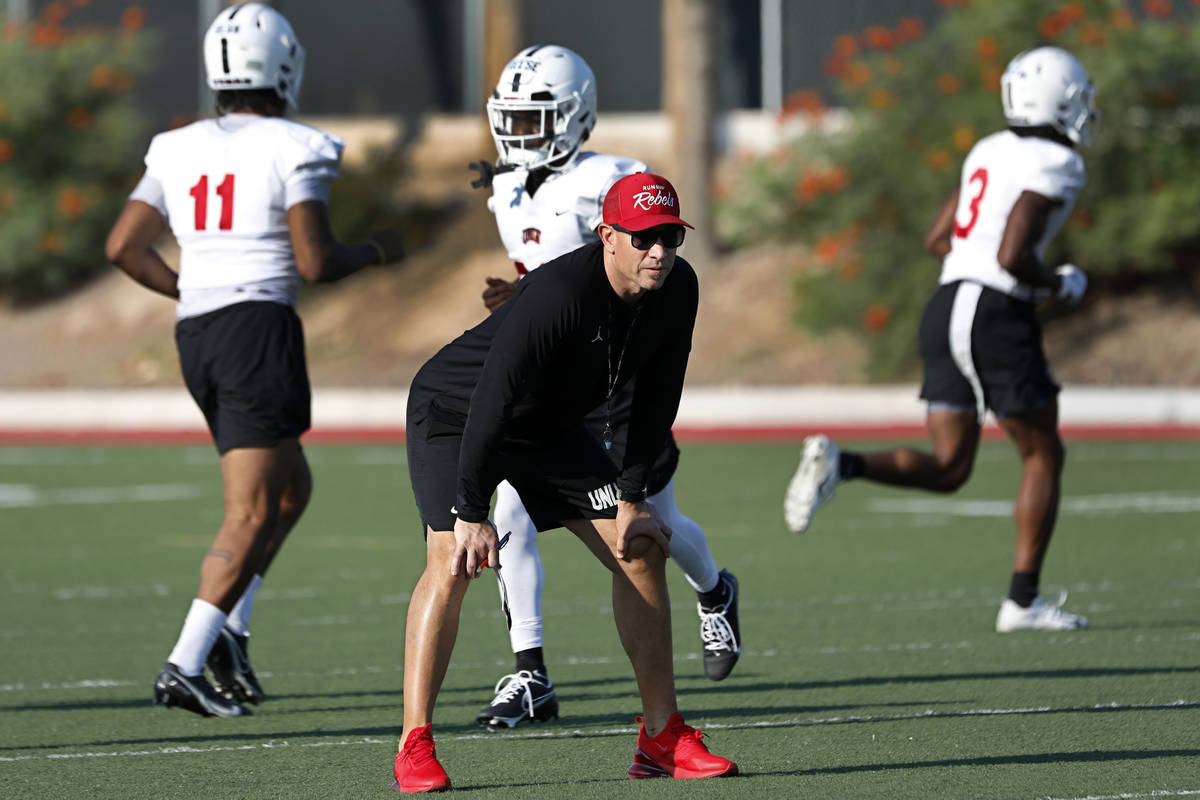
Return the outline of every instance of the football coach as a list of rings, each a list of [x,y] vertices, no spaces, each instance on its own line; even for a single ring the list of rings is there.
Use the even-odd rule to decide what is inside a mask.
[[[673,671],[669,602],[665,573],[670,535],[646,501],[647,475],[664,442],[678,409],[697,311],[698,287],[694,268],[675,254],[689,225],[681,218],[677,192],[665,177],[638,172],[618,180],[605,197],[598,241],[556,259],[523,278],[510,302],[439,351],[417,374],[410,389],[407,413],[407,452],[411,481],[426,540],[426,566],[411,596],[406,626],[401,749],[395,763],[396,788],[407,792],[450,789],[450,780],[436,758],[432,729],[433,710],[455,644],[462,601],[470,581],[498,561],[499,537],[488,516],[493,489],[505,478],[517,489],[539,530],[569,528],[612,573],[613,612],[620,639],[635,672],[644,715],[629,776],[693,778],[736,775],[737,764],[708,752],[700,732],[686,725],[678,712]],[[598,441],[583,424],[587,412],[608,406],[622,385],[636,378],[626,453],[619,466],[607,456],[608,430]]]

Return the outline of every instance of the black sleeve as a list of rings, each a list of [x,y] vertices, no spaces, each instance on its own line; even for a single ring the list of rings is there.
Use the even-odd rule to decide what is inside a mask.
[[[698,286],[695,273],[687,263],[679,260],[676,268],[683,266],[669,280],[679,282],[671,288],[671,296],[665,296],[663,312],[668,319],[661,342],[636,374],[627,444],[621,474],[617,482],[619,491],[640,492],[646,489],[651,467],[662,449],[677,413],[683,386],[698,306]]]
[[[526,280],[520,282],[517,293],[506,304],[509,308],[494,337],[472,397],[460,451],[456,505],[458,518],[476,523],[487,518],[492,495],[502,477],[497,455],[515,403],[525,396],[533,381],[537,380],[562,343],[579,326],[580,306],[578,298],[565,291],[560,280]]]

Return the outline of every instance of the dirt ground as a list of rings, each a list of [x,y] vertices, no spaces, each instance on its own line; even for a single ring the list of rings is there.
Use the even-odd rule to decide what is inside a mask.
[[[508,276],[511,267],[498,247],[444,258],[438,251],[416,255],[406,267],[367,271],[338,285],[305,292],[300,311],[306,326],[312,381],[319,386],[406,387],[414,372],[436,349],[483,316],[479,295],[487,275]],[[173,339],[173,304],[139,287],[115,270],[68,298],[30,310],[0,312],[0,338],[5,346],[0,362],[0,388],[102,388],[180,385]],[[701,272],[701,308],[688,379],[694,385],[778,385],[862,383],[863,349],[849,337],[814,338],[790,325],[787,277],[797,250],[776,247],[735,254]],[[1161,385],[1200,385],[1200,361],[1195,352],[1200,336],[1200,314],[1193,301],[1144,294],[1118,298],[1100,298],[1072,316],[1049,323],[1045,340],[1059,380],[1070,384]]]
[[[413,254],[402,267],[372,268],[335,285],[304,288],[299,309],[306,328],[311,375],[315,386],[406,388],[416,369],[442,345],[483,317],[480,297],[485,277],[515,275],[502,250],[480,193],[461,202],[462,210],[440,233],[432,246]],[[144,290],[113,268],[97,281],[65,298],[30,309],[0,308],[0,340],[5,344],[0,366],[0,388],[103,388],[181,385],[173,340],[173,303]],[[791,325],[789,280],[800,252],[800,246],[769,246],[727,255],[710,265],[699,265],[702,303],[687,381],[694,385],[862,384],[864,353],[861,345],[846,335],[815,338]],[[1048,322],[1045,343],[1057,376],[1067,384],[1200,386],[1200,314],[1195,291],[1176,287],[1115,296],[1098,293],[1073,314]],[[168,244],[163,253],[173,263],[178,253]]]

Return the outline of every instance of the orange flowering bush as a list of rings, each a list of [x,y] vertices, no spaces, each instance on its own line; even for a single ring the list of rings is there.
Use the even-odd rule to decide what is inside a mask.
[[[0,297],[23,302],[59,291],[105,268],[103,241],[141,170],[142,124],[129,92],[145,69],[150,41],[146,32],[139,30],[146,18],[138,5],[127,8],[124,29],[116,22],[109,28],[75,25],[70,15],[78,2],[48,2],[28,24],[7,23],[0,44],[0,185],[4,193],[3,221],[0,225]]]
[[[1092,276],[1095,291],[1104,291],[1104,275],[1200,269],[1200,80],[1200,0],[939,0],[940,17],[928,27],[917,18],[843,33],[832,42],[823,65],[836,90],[832,98],[802,87],[782,116],[808,113],[815,126],[770,161],[747,164],[738,191],[718,202],[717,230],[733,246],[780,238],[804,241],[812,248],[795,279],[798,322],[817,331],[841,327],[859,333],[871,349],[870,378],[913,378],[917,367],[916,330],[922,310],[937,281],[941,264],[922,250],[925,233],[958,180],[965,153],[979,138],[1006,127],[998,91],[1006,63],[1021,50],[1051,43],[1076,53],[1095,81],[1103,123],[1094,145],[1083,153],[1090,178],[1072,220],[1058,236],[1048,260],[1076,262]]]

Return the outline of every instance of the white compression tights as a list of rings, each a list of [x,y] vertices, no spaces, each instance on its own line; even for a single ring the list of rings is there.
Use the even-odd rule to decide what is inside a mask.
[[[511,533],[509,540],[500,553],[500,563],[505,583],[512,622],[510,633],[511,645],[514,652],[543,646],[542,596],[544,585],[544,572],[538,549],[536,529],[515,489],[506,480],[497,487],[497,501],[493,518],[499,536]],[[662,491],[648,498],[663,521],[673,531],[670,545],[671,557],[682,569],[689,584],[697,591],[708,591],[717,585],[719,570],[709,548],[704,531],[697,523],[681,513],[675,503],[672,480]]]

